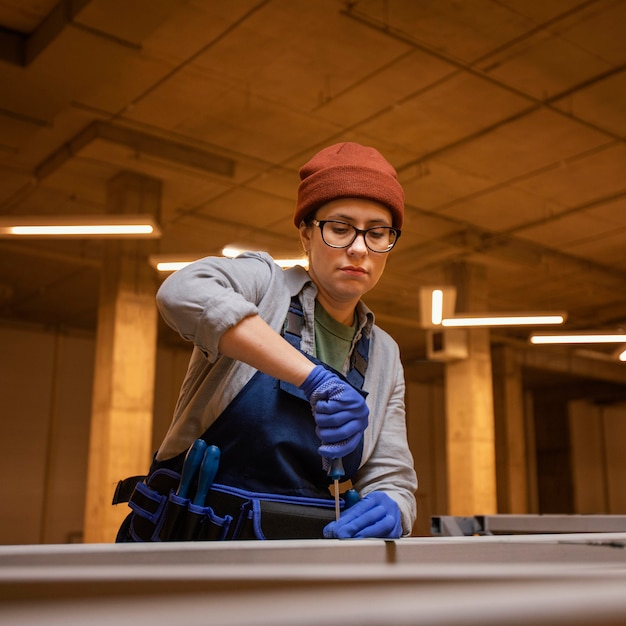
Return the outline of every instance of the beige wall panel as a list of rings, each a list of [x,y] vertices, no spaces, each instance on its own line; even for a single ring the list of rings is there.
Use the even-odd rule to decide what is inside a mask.
[[[572,456],[576,509],[576,513],[593,513],[626,514],[626,491],[623,487],[626,483],[626,405],[620,404],[606,406],[593,404],[583,401],[571,402],[569,407],[572,443]]]
[[[574,501],[576,513],[583,514],[595,514],[608,513],[608,506],[604,474],[605,470],[604,440],[602,432],[602,417],[601,410],[596,406],[584,401],[576,401],[569,404],[569,412],[572,453],[572,466],[574,490]]]
[[[610,514],[626,514],[626,404],[603,407],[604,419],[604,427],[608,470],[607,474]]]
[[[38,543],[40,539],[46,453],[52,389],[52,376],[54,360],[54,335],[7,327],[0,329],[0,397],[2,402],[0,416],[0,474],[2,478],[3,492],[2,523],[0,529],[0,543]]]
[[[192,351],[190,346],[189,350],[164,348],[158,349],[156,368],[156,381],[154,405],[154,417],[152,439],[152,450],[157,450],[170,425],[180,390]]]
[[[496,441],[496,460],[498,513],[524,514],[528,512],[528,461],[521,367],[514,351],[507,346],[499,345],[492,349],[495,433]]]
[[[82,540],[85,490],[85,469],[87,464],[94,354],[93,338],[57,335],[57,346],[53,377],[54,388],[47,451],[47,462],[44,480],[45,488],[42,536],[41,543],[63,543]]]
[[[444,400],[442,386],[431,386],[407,381],[406,403],[407,407],[407,428],[409,445],[413,455],[418,480],[417,501],[417,518],[412,534],[421,536],[430,535],[430,518],[434,515],[446,514],[446,472]]]
[[[88,445],[95,344],[92,336],[48,332],[35,327],[0,324],[0,470],[5,501],[0,518],[0,544],[62,543],[80,541],[84,514]],[[155,391],[155,439],[160,439],[169,425],[181,382],[187,368],[190,351],[184,350],[160,349],[158,355]]]

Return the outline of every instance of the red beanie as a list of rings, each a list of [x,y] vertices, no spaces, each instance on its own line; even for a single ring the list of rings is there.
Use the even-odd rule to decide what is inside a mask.
[[[336,144],[323,149],[309,160],[299,171],[301,182],[298,188],[298,196],[294,222],[297,228],[305,217],[327,202],[341,198],[361,198],[376,201],[386,206],[392,212],[393,226],[401,229],[404,217],[404,193],[393,167],[376,149],[351,142]]]

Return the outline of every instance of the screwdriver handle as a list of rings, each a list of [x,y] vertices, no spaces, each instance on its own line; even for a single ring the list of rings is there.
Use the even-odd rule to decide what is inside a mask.
[[[207,446],[206,442],[201,439],[197,439],[188,450],[183,465],[181,480],[176,494],[182,498],[187,497],[194,477],[200,465]]]
[[[350,489],[345,492],[344,496],[345,506],[345,510],[356,504],[360,499],[360,495],[356,489]]]
[[[218,469],[220,458],[220,449],[216,446],[212,445],[207,447],[200,467],[199,480],[197,489],[193,504],[200,507],[204,506],[209,491],[212,485]]]
[[[338,480],[344,477],[345,473],[341,457],[340,458],[329,459],[329,463],[328,476],[333,480]]]

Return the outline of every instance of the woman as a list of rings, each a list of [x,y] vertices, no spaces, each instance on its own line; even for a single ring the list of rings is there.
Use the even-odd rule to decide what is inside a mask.
[[[396,343],[373,323],[373,315],[359,299],[376,285],[400,233],[404,214],[404,195],[392,166],[374,149],[354,143],[341,143],[322,150],[301,168],[294,223],[309,261],[308,273],[301,267],[283,271],[265,253],[247,253],[235,259],[206,258],[171,275],[159,289],[157,300],[164,320],[195,346],[170,429],[156,455],[152,470],[181,470],[186,451],[198,437],[220,449],[220,464],[208,502],[218,521],[226,518],[229,528],[221,538],[241,538],[241,524],[253,519],[256,537],[323,536],[328,538],[369,537],[397,538],[410,533],[415,517],[416,477],[406,439],[403,372]],[[343,511],[338,521],[321,512],[330,499],[328,471],[335,459],[342,459],[346,480],[350,478],[361,499]],[[301,530],[319,513],[324,521],[312,531]],[[135,540],[124,526],[117,540]],[[242,518],[237,508],[258,500]],[[221,502],[237,495],[241,500]]]

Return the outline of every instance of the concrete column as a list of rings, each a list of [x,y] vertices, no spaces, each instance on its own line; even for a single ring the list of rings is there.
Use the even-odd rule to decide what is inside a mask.
[[[497,489],[498,511],[502,513],[525,514],[529,512],[527,453],[526,432],[521,365],[512,348],[502,345],[497,345],[492,352],[494,391],[494,402],[496,446]]]
[[[447,363],[445,381],[447,470],[448,484],[448,514],[453,515],[495,514],[497,510],[496,498],[495,447],[492,374],[489,331],[485,329],[467,329],[468,358]],[[448,281],[457,288],[457,313],[487,311],[487,291],[486,270],[481,266],[462,263],[454,265],[447,269]]]
[[[101,279],[91,423],[84,533],[84,542],[114,542],[117,528],[128,511],[127,506],[112,507],[111,501],[118,479],[146,473],[150,462],[158,315],[155,302],[156,278],[147,258],[154,250],[154,240],[120,239],[105,242],[104,262]],[[129,172],[122,172],[110,181],[107,190],[107,210],[112,213],[150,213],[158,218],[161,193],[160,181]]]

